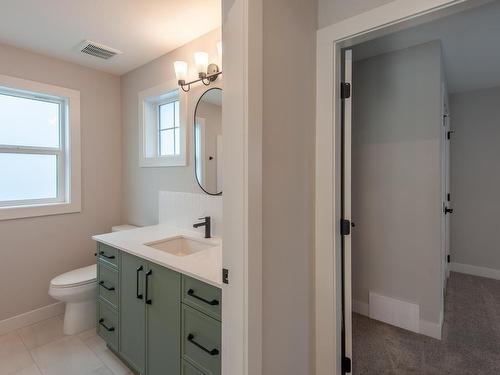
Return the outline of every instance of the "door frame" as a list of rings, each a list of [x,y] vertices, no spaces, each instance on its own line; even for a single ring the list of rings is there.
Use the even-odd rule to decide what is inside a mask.
[[[341,247],[340,222],[341,218],[341,156],[341,104],[340,93],[341,71],[341,49],[400,30],[428,22],[470,8],[486,4],[491,0],[395,0],[387,4],[321,29],[317,33],[316,106],[315,219],[315,361],[316,375],[324,375],[341,374],[341,330],[342,304],[341,259],[340,255]]]

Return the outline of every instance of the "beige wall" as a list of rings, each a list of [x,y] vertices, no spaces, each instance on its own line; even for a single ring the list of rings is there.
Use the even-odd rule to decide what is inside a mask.
[[[318,11],[318,18],[319,28],[322,28],[345,19],[367,11],[390,2],[394,0],[319,0]]]
[[[4,45],[0,45],[0,73],[21,78],[79,90],[81,94],[82,187],[82,213],[3,221],[0,221],[0,282],[0,320],[14,316],[55,302],[47,294],[50,280],[56,275],[94,262],[95,243],[91,239],[92,234],[108,232],[111,226],[120,223],[121,162],[120,82],[118,77],[108,74]]]
[[[137,225],[149,225],[157,223],[158,217],[158,191],[163,190],[190,192],[202,192],[195,180],[192,134],[193,134],[194,109],[199,98],[206,89],[202,84],[194,85],[188,96],[188,120],[187,129],[188,141],[187,145],[188,165],[183,167],[139,168],[139,152],[138,93],[144,90],[175,79],[173,62],[177,60],[184,60],[190,63],[190,75],[194,77],[193,54],[197,51],[205,51],[209,53],[211,61],[218,61],[216,43],[222,38],[220,29],[211,32],[181,47],[126,74],[121,77],[121,89],[123,132],[123,221]]]
[[[353,299],[367,303],[369,291],[420,305],[421,319],[435,323],[439,322],[441,310],[441,233],[442,204],[441,195],[441,117],[442,110],[441,87],[441,51],[439,41],[370,58],[355,63],[353,69],[352,214],[356,227],[352,237],[353,273]]]
[[[483,90],[456,94],[450,96],[451,127],[454,131],[451,142],[451,188],[452,206],[455,212],[451,216],[451,242],[450,246],[452,262],[500,270],[500,254],[498,245],[500,237],[500,202],[499,198],[500,184],[500,175],[497,168],[500,163],[500,128],[499,124],[500,112],[500,87]]]
[[[317,9],[315,0],[264,0],[264,54],[263,58],[264,78],[263,149],[263,253],[263,375],[295,375],[312,374],[314,317],[313,282],[314,185],[315,93],[315,42]]]

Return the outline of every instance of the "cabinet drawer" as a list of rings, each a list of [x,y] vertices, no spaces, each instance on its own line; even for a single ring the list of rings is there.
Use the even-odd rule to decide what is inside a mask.
[[[116,311],[104,301],[99,301],[98,310],[97,332],[110,347],[116,351],[118,351],[118,316]]]
[[[182,367],[182,375],[205,375],[188,362],[185,360],[183,360]]]
[[[221,301],[222,291],[218,288],[205,283],[190,277],[183,275],[182,284],[183,293],[182,294],[183,302],[221,321]]]
[[[182,309],[183,318],[182,329],[183,334],[182,341],[182,353],[183,359],[196,365],[197,368],[201,369],[202,373],[209,375],[219,375],[221,371],[221,323],[214,319],[188,306],[183,304]]]
[[[118,272],[116,269],[111,268],[107,266],[105,262],[100,261],[98,266],[99,266],[98,282],[99,296],[104,299],[117,308],[118,304],[119,281]]]
[[[98,252],[97,250],[98,259],[102,261],[106,262],[114,266],[114,267],[118,267],[119,250],[107,245],[102,243],[98,243]]]

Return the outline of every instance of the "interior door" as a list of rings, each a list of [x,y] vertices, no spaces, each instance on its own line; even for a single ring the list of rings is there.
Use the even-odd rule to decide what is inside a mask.
[[[343,75],[341,91],[342,107],[342,127],[341,166],[342,186],[341,201],[341,214],[342,220],[341,224],[342,244],[342,281],[343,285],[342,302],[343,306],[342,339],[343,343],[342,352],[342,373],[351,373],[352,345],[352,290],[351,267],[351,228],[353,225],[351,221],[351,151],[352,129],[352,50],[343,50]]]

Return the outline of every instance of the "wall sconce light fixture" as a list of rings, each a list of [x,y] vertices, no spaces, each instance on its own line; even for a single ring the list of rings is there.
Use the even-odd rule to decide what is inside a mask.
[[[191,85],[201,81],[206,86],[217,80],[218,77],[222,72],[217,64],[212,63],[208,64],[209,57],[206,52],[196,52],[194,55],[194,60],[199,79],[187,82],[188,70],[188,64],[184,61],[175,61],[174,64],[175,73],[179,84],[183,91],[187,92],[191,89]]]

